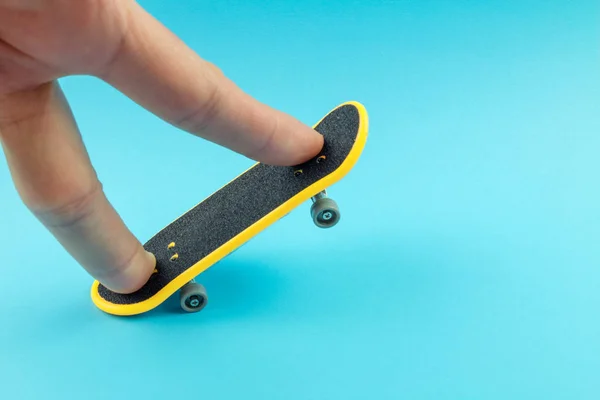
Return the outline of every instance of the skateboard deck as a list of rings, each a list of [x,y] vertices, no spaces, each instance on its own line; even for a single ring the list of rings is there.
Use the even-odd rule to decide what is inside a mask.
[[[190,312],[199,311],[206,305],[207,297],[204,288],[194,281],[197,276],[304,202],[312,199],[311,216],[318,227],[327,228],[336,224],[341,214],[335,202],[327,196],[326,190],[341,179],[354,167],[364,148],[368,133],[368,117],[364,106],[356,102],[347,102],[338,106],[321,119],[313,128],[325,137],[322,151],[312,159],[300,165],[290,167],[274,166],[257,163],[165,227],[144,244],[145,249],[155,255],[157,262],[154,273],[142,288],[132,294],[120,294],[111,291],[97,281],[92,284],[91,295],[93,303],[104,312],[122,316],[140,314],[154,309],[179,290],[182,309]]]

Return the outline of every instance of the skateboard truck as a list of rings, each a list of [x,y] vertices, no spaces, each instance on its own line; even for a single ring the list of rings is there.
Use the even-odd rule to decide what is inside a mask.
[[[197,312],[202,310],[206,306],[208,299],[207,292],[203,285],[196,283],[194,279],[183,286],[180,291],[180,304],[183,310],[187,312]]]
[[[328,228],[332,227],[338,223],[340,219],[339,207],[335,201],[327,196],[326,189],[311,198],[313,203],[311,207],[311,215],[316,226],[323,228]],[[200,311],[206,306],[208,299],[207,292],[204,286],[196,282],[192,279],[180,289],[180,304],[182,309],[187,312],[196,312]]]
[[[334,226],[339,222],[341,215],[337,203],[332,199],[327,196],[326,190],[324,190],[312,197],[313,204],[312,204],[310,212],[315,225],[321,228],[329,228]]]
[[[335,201],[327,196],[326,189],[312,197],[311,215],[315,224],[321,228],[328,228],[332,227],[338,223],[340,219],[339,207]],[[208,299],[207,292],[203,285],[199,284],[193,279],[180,289],[180,304],[182,309],[187,312],[199,312],[206,306]]]

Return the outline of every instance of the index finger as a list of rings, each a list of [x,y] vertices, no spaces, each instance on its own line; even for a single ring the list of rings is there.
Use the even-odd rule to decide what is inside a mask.
[[[158,116],[175,126],[262,162],[277,165],[294,165],[305,161],[318,153],[323,145],[323,137],[311,128],[292,117],[263,104],[246,94],[222,74],[219,69],[201,58],[135,2],[127,2],[127,30],[119,50],[111,61],[98,76]]]

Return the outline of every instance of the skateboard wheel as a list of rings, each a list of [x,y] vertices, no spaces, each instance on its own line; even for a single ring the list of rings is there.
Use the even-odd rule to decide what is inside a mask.
[[[208,297],[205,289],[202,285],[195,282],[190,282],[183,287],[180,292],[180,304],[183,310],[187,312],[197,312],[201,310],[207,305]]]
[[[337,204],[333,199],[326,197],[320,197],[315,200],[311,207],[311,216],[316,226],[322,228],[328,228],[332,227],[338,223],[340,219],[340,213],[339,208]]]

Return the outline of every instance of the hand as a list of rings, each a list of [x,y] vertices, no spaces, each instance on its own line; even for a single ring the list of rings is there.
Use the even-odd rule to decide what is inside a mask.
[[[176,127],[231,149],[257,161],[278,165],[293,165],[305,161],[318,153],[323,145],[322,136],[293,118],[259,103],[241,91],[214,66],[200,58],[157,21],[132,0],[0,0],[0,140],[17,190],[24,203],[75,259],[95,278],[110,289],[120,293],[131,293],[144,285],[152,273],[156,261],[126,227],[105,196],[81,139],[77,126],[57,79],[74,74],[84,74],[97,77],[112,85],[138,103]]]

